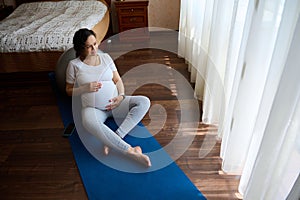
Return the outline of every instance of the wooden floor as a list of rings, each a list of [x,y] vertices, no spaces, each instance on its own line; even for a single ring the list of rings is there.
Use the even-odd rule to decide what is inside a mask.
[[[0,199],[67,199],[78,200],[87,199],[72,153],[68,139],[61,137],[63,127],[54,95],[48,80],[47,73],[26,73],[0,74],[0,154]],[[206,125],[197,120],[198,124],[193,142],[187,150],[176,162],[179,166],[197,187],[208,199],[237,199],[237,189],[240,176],[228,175],[221,172],[220,143],[215,140],[217,127]],[[180,122],[188,126],[189,121],[181,121],[181,112],[195,112],[188,106],[190,99],[183,99],[183,103],[179,101],[172,90],[157,84],[147,84],[140,87],[135,93],[146,95],[150,98],[152,105],[160,104],[167,114],[166,121],[162,127],[155,127],[155,118],[160,116],[160,108],[151,114],[151,120],[148,113],[142,123],[146,125],[152,124],[150,132],[156,132],[155,137],[163,146],[167,145],[177,133]],[[120,74],[124,74],[134,67],[147,63],[159,63],[169,66],[171,70],[176,70],[188,79],[189,75],[185,61],[176,55],[167,51],[149,48],[137,50],[121,55],[116,61]],[[199,149],[205,150],[209,153],[203,158],[199,158]],[[141,84],[144,77],[137,77],[134,84]],[[174,80],[170,78],[170,84],[174,86]],[[202,147],[205,139],[208,147]],[[160,79],[159,75],[152,80]]]

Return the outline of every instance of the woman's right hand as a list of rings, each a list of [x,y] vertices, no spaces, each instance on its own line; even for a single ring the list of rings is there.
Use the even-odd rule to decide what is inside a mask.
[[[102,87],[102,83],[95,81],[94,82],[88,83],[79,87],[75,88],[74,89],[74,84],[72,84],[66,83],[66,93],[70,96],[74,95],[75,96],[81,95],[83,93],[96,92]]]
[[[89,92],[96,92],[102,87],[102,83],[95,81],[90,83],[89,83],[85,85],[86,91]]]

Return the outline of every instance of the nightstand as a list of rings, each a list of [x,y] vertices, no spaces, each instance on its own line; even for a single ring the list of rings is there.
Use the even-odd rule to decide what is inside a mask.
[[[13,6],[6,6],[4,7],[0,7],[0,20],[2,20],[12,13],[13,11]]]
[[[119,39],[122,41],[136,41],[145,40],[149,39],[148,22],[148,7],[149,1],[147,0],[126,0],[122,1],[116,1],[114,2],[118,18],[118,22],[119,26],[118,25],[120,36],[119,34]]]

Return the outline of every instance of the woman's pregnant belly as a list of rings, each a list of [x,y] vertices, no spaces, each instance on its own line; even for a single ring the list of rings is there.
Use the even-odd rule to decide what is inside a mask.
[[[108,101],[110,100],[114,97],[117,96],[117,90],[116,86],[113,81],[102,81],[102,87],[96,92],[86,93],[82,95],[82,100],[84,108],[85,107],[94,107],[98,108],[102,110],[106,110],[105,106],[106,107],[110,102]]]

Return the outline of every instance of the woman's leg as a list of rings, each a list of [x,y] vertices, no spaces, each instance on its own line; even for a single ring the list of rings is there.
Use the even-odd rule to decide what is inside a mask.
[[[148,97],[142,96],[127,96],[123,102],[115,109],[113,111],[113,115],[114,119],[118,122],[119,127],[116,131],[117,134],[122,138],[124,138],[129,132],[131,130],[140,122],[148,111],[150,106],[150,101]]]
[[[132,147],[122,139],[114,132],[107,126],[104,123],[108,116],[107,112],[96,109],[94,108],[88,107],[82,109],[82,119],[83,125],[88,131],[94,135],[99,139],[106,145],[111,148],[113,148],[140,162],[150,168],[151,164],[150,160],[148,156],[143,154],[140,148],[141,147]]]
[[[89,107],[87,107],[82,109],[82,121],[83,125],[85,128],[87,130],[99,139],[106,145],[117,150],[122,152],[126,152],[130,146],[130,145],[123,140],[113,131],[106,125],[104,123],[108,116],[106,112],[95,108]]]

